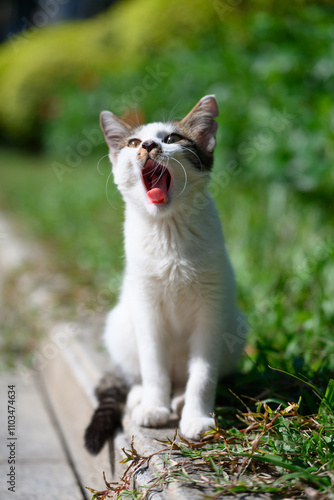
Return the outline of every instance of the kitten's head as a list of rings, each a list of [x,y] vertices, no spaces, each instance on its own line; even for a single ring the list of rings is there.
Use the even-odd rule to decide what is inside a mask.
[[[150,215],[165,214],[169,213],[182,205],[191,203],[195,193],[204,189],[208,180],[213,161],[213,152],[215,145],[215,136],[218,126],[214,119],[218,114],[218,107],[214,96],[210,95],[202,98],[182,121],[162,123],[153,123],[136,127],[130,125],[109,111],[102,111],[101,116],[101,126],[109,148],[109,156],[112,163],[115,182],[127,203],[135,204],[139,209],[144,208]]]

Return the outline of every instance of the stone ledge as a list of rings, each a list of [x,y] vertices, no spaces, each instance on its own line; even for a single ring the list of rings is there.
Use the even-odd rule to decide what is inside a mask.
[[[93,393],[97,381],[102,374],[92,361],[93,355],[87,353],[84,346],[77,340],[71,339],[67,346],[59,352],[55,359],[51,360],[40,374],[47,394],[66,441],[71,456],[83,484],[98,490],[104,489],[102,474],[105,470],[107,480],[117,482],[122,476],[129,465],[120,463],[125,457],[122,449],[130,450],[131,440],[134,436],[134,445],[139,455],[147,457],[163,449],[164,445],[156,441],[174,437],[177,422],[174,418],[171,422],[170,426],[162,429],[149,429],[136,426],[127,412],[123,419],[123,429],[119,431],[112,443],[105,447],[97,457],[90,456],[84,448],[83,443],[84,430],[90,419],[96,403]],[[181,500],[201,498],[203,496],[194,488],[182,487],[176,483],[172,483],[166,488],[159,485],[151,490],[149,498],[153,498],[157,500]],[[132,480],[131,488],[150,486],[152,480],[157,479],[157,473],[163,471],[164,452],[152,457],[147,464],[139,468]]]
[[[73,338],[66,347],[53,362],[49,364],[42,374],[46,388],[65,437],[74,463],[84,485],[99,490],[105,490],[102,475],[105,470],[107,481],[118,482],[129,465],[120,463],[125,457],[122,449],[130,450],[132,437],[134,441],[134,446],[140,456],[148,457],[161,450],[142,466],[138,468],[131,480],[130,489],[149,487],[164,469],[165,451],[161,451],[166,447],[160,442],[168,438],[173,439],[177,425],[177,420],[172,418],[168,427],[160,429],[153,429],[138,427],[132,420],[128,412],[123,416],[122,429],[117,434],[112,442],[96,457],[90,456],[83,447],[83,436],[84,430],[90,419],[96,403],[95,399],[92,395],[97,381],[102,373],[97,366],[107,365],[107,356],[99,353],[100,365],[94,359],[98,352],[86,351],[85,345]],[[170,482],[166,487],[159,484],[150,490],[148,498],[158,500],[202,500],[203,495],[213,493],[209,488],[200,488],[196,485],[177,482]],[[221,496],[227,500],[237,499],[247,500],[264,499],[268,500],[269,496],[263,495],[256,495],[238,494]]]

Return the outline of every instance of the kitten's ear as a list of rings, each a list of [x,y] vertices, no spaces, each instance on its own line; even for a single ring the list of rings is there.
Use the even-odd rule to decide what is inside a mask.
[[[120,148],[126,138],[129,134],[131,127],[124,121],[120,118],[115,115],[111,112],[107,111],[102,111],[100,115],[100,122],[102,130],[111,153],[113,159],[116,160]]]
[[[189,128],[196,138],[202,148],[209,152],[213,151],[216,143],[215,138],[218,126],[217,122],[214,120],[219,114],[217,102],[214,95],[209,95],[202,98],[181,122],[181,124]]]

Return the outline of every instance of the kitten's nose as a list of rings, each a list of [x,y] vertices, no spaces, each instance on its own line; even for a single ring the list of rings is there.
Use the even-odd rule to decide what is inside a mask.
[[[147,150],[148,153],[153,149],[157,147],[158,147],[157,143],[152,140],[147,140],[142,143],[141,147]]]

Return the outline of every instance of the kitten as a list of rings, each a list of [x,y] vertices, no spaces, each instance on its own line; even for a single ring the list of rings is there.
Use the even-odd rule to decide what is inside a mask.
[[[97,391],[100,403],[86,432],[86,448],[96,454],[119,423],[128,390],[127,405],[131,410],[134,422],[140,426],[159,427],[167,424],[171,411],[180,413],[180,433],[188,439],[197,439],[215,423],[212,417],[217,380],[235,370],[245,343],[244,325],[235,303],[235,280],[225,246],[219,216],[208,190],[217,126],[218,107],[214,96],[210,95],[202,98],[186,117],[177,122],[153,123],[133,128],[111,112],[101,112],[101,124],[108,146],[115,182],[125,201],[125,220],[124,229],[126,261],[124,279],[118,303],[108,315],[104,337],[112,362],[121,378],[115,379],[112,386],[105,380]]]

